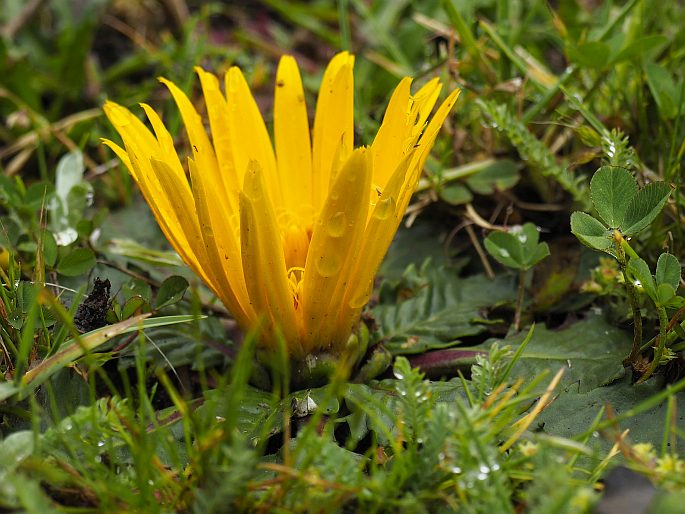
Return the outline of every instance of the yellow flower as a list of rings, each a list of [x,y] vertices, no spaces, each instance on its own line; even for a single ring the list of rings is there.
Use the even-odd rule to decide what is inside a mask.
[[[439,130],[457,98],[458,90],[451,93],[428,121],[441,90],[440,81],[433,79],[411,96],[411,78],[404,78],[394,91],[381,126],[371,146],[353,149],[353,56],[345,51],[335,56],[328,65],[321,84],[311,138],[303,88],[297,64],[291,56],[281,57],[276,78],[273,133],[274,145],[242,72],[234,66],[225,73],[225,95],[216,76],[196,67],[201,82],[212,139],[208,135],[200,115],[183,92],[171,82],[162,78],[180,110],[192,150],[185,169],[161,119],[148,105],[142,104],[155,134],[126,108],[108,101],[103,110],[123,139],[124,147],[105,140],[131,172],[167,239],[191,269],[212,289],[244,329],[254,326],[262,316],[267,322],[263,342],[269,348],[280,330],[294,358],[324,350],[339,352],[358,325],[361,311],[372,292],[373,278],[395,234]]]

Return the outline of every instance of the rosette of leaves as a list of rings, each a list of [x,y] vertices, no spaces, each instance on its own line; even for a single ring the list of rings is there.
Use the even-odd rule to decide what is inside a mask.
[[[592,202],[600,219],[594,217],[588,213],[577,211],[571,215],[571,231],[582,243],[591,248],[617,256],[615,241],[616,229],[624,237],[631,237],[640,233],[652,223],[664,207],[671,193],[671,187],[665,182],[659,181],[651,183],[640,189],[636,181],[629,171],[623,168],[605,166],[598,169],[591,180],[590,189]]]

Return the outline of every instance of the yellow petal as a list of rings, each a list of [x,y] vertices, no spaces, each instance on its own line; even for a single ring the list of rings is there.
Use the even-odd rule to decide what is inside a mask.
[[[160,148],[160,154],[169,165],[171,170],[174,174],[176,180],[187,182],[186,176],[174,146],[173,139],[156,112],[148,104],[140,103],[155,131],[156,138]]]
[[[160,181],[152,167],[150,159],[160,157],[160,150],[158,142],[140,120],[125,108],[112,102],[107,102],[103,108],[105,113],[117,130],[124,141],[125,149],[125,158],[123,149],[111,142],[106,142],[122,159],[140,188],[143,195],[165,236],[184,261],[204,280],[209,281],[208,276],[200,265],[203,253],[202,249],[192,245],[185,233],[177,212],[175,200],[169,198],[168,191],[161,186]]]
[[[392,241],[416,186],[427,157],[443,123],[458,98],[459,89],[451,93],[434,114],[419,141],[405,157],[395,170],[382,193],[371,215],[364,237],[363,244],[359,251],[360,256],[353,274],[359,282],[348,290],[345,299],[341,304],[341,324],[346,319],[355,319],[356,315],[368,300],[373,278]],[[432,91],[427,96],[433,96]],[[350,312],[344,312],[349,308]]]
[[[243,273],[239,242],[233,228],[239,224],[237,218],[226,218],[214,198],[215,192],[209,189],[205,176],[198,168],[193,160],[189,159],[189,167],[193,185],[192,192],[195,202],[200,229],[208,260],[207,264],[216,282],[216,288],[217,294],[242,327],[248,327],[257,318],[249,302]]]
[[[220,172],[220,181],[223,185],[227,195],[229,207],[232,213],[237,213],[238,209],[237,202],[238,193],[241,187],[242,179],[239,180],[232,152],[233,138],[229,121],[229,111],[227,102],[220,90],[217,77],[197,66],[195,70],[200,79],[210,124],[214,149]]]
[[[284,197],[284,208],[298,215],[297,224],[304,225],[310,223],[312,214],[312,190],[311,186],[312,176],[311,146],[308,117],[300,74],[294,57],[285,55],[281,58],[277,73],[274,113],[274,128],[276,153],[281,187]]]
[[[345,319],[354,319],[356,315],[366,303],[372,290],[373,279],[394,237],[405,210],[399,203],[403,188],[407,181],[406,177],[411,173],[410,166],[415,160],[415,153],[413,149],[397,167],[387,184],[373,210],[365,230],[361,246],[358,251],[358,257],[355,262],[355,266],[351,273],[355,280],[345,292],[345,296],[340,303],[340,317],[338,324],[345,326]]]
[[[382,191],[398,163],[406,152],[405,143],[410,126],[409,114],[410,90],[412,79],[406,76],[396,88],[390,100],[381,125],[372,145],[374,156],[374,183]]]
[[[340,157],[344,162],[352,151],[354,142],[353,110],[354,94],[353,72],[354,56],[342,51],[331,60],[324,74],[320,88],[317,102],[313,134],[313,149],[312,158],[313,180],[312,188],[314,209],[315,213],[319,211],[326,199],[331,183],[331,172],[333,160],[340,144],[344,144]]]
[[[271,197],[278,209],[283,203],[275,157],[269,135],[260,112],[242,72],[236,67],[231,67],[225,75],[226,91],[232,147],[232,153],[240,184],[243,184],[243,177],[251,161],[258,162],[263,174],[263,179]]]
[[[409,185],[411,190],[403,199],[402,203],[405,209],[410,197],[418,182],[419,178],[429,154],[433,147],[436,138],[444,122],[458,98],[461,91],[456,88],[443,102],[432,117],[426,128],[421,136],[417,145],[419,152],[415,158],[419,162],[415,167],[416,173]]]
[[[337,290],[343,292],[355,278],[351,273],[354,263],[359,257],[358,251],[364,233],[369,205],[368,198],[371,177],[370,152],[363,147],[354,151],[343,167],[333,185],[314,229],[305,267],[302,295],[302,315],[307,332],[308,352],[314,347],[323,347],[345,343],[335,338],[346,338],[349,334],[333,334],[331,329],[339,303],[342,299],[334,294]]]
[[[252,161],[245,176],[244,188],[239,197],[240,212],[241,246],[242,262],[248,294],[254,309],[257,313],[266,313],[270,318],[272,325],[282,331],[290,348],[298,349],[300,342],[296,319],[293,294],[288,282],[281,236],[275,213],[261,175],[262,171],[256,161]]]

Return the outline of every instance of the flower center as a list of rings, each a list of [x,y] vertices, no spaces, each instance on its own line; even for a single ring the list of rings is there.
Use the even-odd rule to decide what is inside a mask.
[[[286,267],[289,271],[292,268],[304,268],[310,241],[311,231],[306,229],[299,225],[292,223],[286,227],[283,236],[283,244]]]

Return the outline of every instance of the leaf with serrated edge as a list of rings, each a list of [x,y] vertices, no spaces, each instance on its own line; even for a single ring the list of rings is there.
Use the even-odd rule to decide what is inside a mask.
[[[590,188],[592,201],[601,219],[611,228],[619,227],[623,221],[626,211],[631,200],[636,194],[638,189],[636,181],[628,171],[622,168],[605,166],[598,169],[592,177]]]
[[[649,184],[639,191],[632,199],[626,211],[624,219],[619,228],[625,236],[629,236],[637,234],[650,225],[662,210],[671,193],[671,187],[665,182],[654,182]]]

